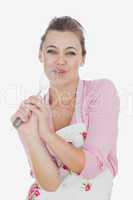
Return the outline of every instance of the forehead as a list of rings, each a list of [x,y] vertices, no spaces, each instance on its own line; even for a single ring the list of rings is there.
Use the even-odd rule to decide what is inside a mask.
[[[52,45],[56,46],[60,48],[60,47],[65,48],[69,46],[72,46],[78,49],[79,48],[81,48],[80,42],[78,37],[75,33],[67,31],[62,32],[60,31],[49,31],[46,36],[44,43],[44,47],[46,47],[50,45]]]

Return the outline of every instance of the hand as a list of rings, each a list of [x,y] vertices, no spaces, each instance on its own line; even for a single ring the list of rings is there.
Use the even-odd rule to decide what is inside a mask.
[[[42,97],[34,96],[32,96],[28,98],[29,99],[25,101],[26,105],[25,105],[27,109],[36,115],[38,120],[38,129],[39,135],[41,139],[46,140],[47,137],[49,137],[49,135],[55,132],[53,128],[50,125],[50,106],[45,104],[44,99],[43,101]]]
[[[19,108],[16,113],[12,115],[11,119],[12,123],[16,120],[17,117],[21,117],[20,118],[23,122],[24,123],[20,125],[17,129],[19,134],[26,140],[31,137],[38,137],[38,125],[37,116],[33,113],[29,112],[28,108],[27,110],[25,106],[25,102],[26,101],[22,102]]]

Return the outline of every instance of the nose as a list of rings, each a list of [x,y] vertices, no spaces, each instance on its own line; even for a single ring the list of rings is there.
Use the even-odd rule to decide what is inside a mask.
[[[60,54],[57,59],[56,61],[58,65],[62,65],[66,63],[66,59],[65,59],[64,55]]]

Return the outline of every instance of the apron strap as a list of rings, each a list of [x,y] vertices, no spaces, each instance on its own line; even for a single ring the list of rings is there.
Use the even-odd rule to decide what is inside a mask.
[[[76,103],[76,109],[75,107],[76,113],[76,122],[79,123],[83,123],[82,114],[82,100],[84,92],[84,80],[80,80],[79,89],[78,87],[77,92],[76,96],[77,94]]]

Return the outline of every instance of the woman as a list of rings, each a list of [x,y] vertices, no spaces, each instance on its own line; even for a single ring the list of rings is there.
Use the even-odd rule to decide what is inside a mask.
[[[81,199],[102,200],[110,198],[113,180],[117,173],[117,157],[116,153],[117,147],[118,120],[119,108],[120,103],[117,91],[113,83],[109,79],[89,80],[80,80],[79,73],[79,67],[84,64],[86,52],[83,28],[79,22],[72,18],[67,16],[52,19],[45,33],[42,37],[39,53],[39,60],[43,63],[44,71],[50,84],[47,94],[43,98],[35,96],[31,96],[23,102],[17,112],[11,117],[12,124],[18,116],[24,122],[17,129],[21,140],[26,151],[31,168],[31,175],[35,178],[35,182],[31,187],[27,199],[30,200],[36,199],[47,200],[66,198],[67,199]]]

